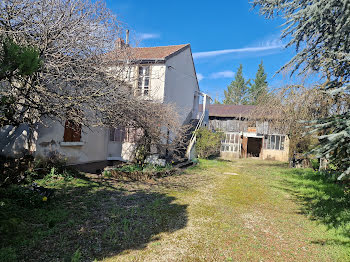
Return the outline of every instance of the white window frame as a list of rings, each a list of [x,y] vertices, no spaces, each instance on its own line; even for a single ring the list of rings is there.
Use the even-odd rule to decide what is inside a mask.
[[[148,96],[150,95],[151,71],[151,66],[149,65],[139,65],[137,69],[137,76],[138,74],[136,85],[136,95],[141,96]],[[148,85],[146,85],[146,81],[148,78]],[[148,73],[147,75],[146,71],[148,67]],[[142,68],[142,72],[140,75],[140,71]]]
[[[221,140],[221,144],[220,151],[223,152],[227,152],[240,153],[241,146],[241,142],[240,133],[236,132],[225,132],[224,135],[222,142]]]
[[[116,128],[112,127],[110,127],[109,132],[109,142],[113,142],[122,143],[124,141],[125,135],[125,129],[120,127]]]
[[[287,136],[283,135],[276,134],[273,134],[269,135],[265,135],[264,138],[263,149],[270,150],[279,150],[283,151],[285,149],[284,144],[285,146],[285,137]],[[272,147],[271,138],[273,135],[274,137],[274,147]],[[278,146],[277,145],[277,140],[279,141]],[[276,138],[279,137],[279,139]]]

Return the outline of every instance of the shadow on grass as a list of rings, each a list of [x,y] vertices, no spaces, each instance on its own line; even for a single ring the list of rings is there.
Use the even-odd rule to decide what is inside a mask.
[[[35,208],[16,206],[16,202],[5,199],[4,204],[0,209],[0,221],[6,223],[7,227],[0,227],[0,249],[14,251],[18,260],[33,261],[71,261],[73,254],[77,252],[81,254],[81,261],[90,261],[116,255],[127,249],[143,249],[149,242],[157,240],[156,235],[163,232],[173,232],[185,227],[187,223],[187,205],[173,203],[176,199],[161,193],[139,190],[123,190],[107,186],[102,186],[95,183],[81,187],[68,186],[57,190],[55,198],[50,200],[40,207]]]
[[[310,169],[290,169],[285,171],[282,178],[282,186],[279,188],[290,193],[298,200],[301,205],[300,213],[308,215],[311,219],[326,225],[328,229],[335,229],[338,234],[349,240],[341,241],[336,239],[332,240],[320,240],[317,244],[336,244],[350,246],[350,193],[344,186],[337,184],[326,177]]]

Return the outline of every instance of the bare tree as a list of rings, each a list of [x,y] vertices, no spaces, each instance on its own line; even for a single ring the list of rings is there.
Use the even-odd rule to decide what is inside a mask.
[[[117,74],[113,76],[106,74],[107,62],[103,57],[105,53],[113,50],[115,41],[122,34],[122,28],[116,17],[108,10],[103,2],[99,1],[79,0],[75,1],[65,0],[5,0],[0,3],[0,39],[4,41],[9,39],[21,47],[31,47],[37,51],[42,62],[40,67],[30,75],[17,74],[18,70],[7,72],[1,80],[1,97],[11,97],[16,110],[10,119],[5,119],[4,124],[36,123],[46,117],[61,119],[69,118],[79,123],[90,125],[95,123],[98,112],[103,112],[106,105],[113,100],[123,92],[114,92],[118,86],[124,85]],[[123,71],[126,67],[126,52],[118,52],[118,58],[114,60]]]
[[[344,111],[347,97],[337,100],[327,93],[322,91],[319,87],[309,88],[302,85],[285,86],[277,90],[272,94],[267,94],[266,97],[260,99],[255,110],[251,112],[251,116],[250,119],[261,121],[269,121],[270,132],[281,132],[290,135],[290,156],[293,152],[302,153],[307,153],[313,146],[317,144],[317,140],[314,136],[305,134],[306,132],[305,128],[306,124],[305,121],[311,121],[320,118],[326,117]]]

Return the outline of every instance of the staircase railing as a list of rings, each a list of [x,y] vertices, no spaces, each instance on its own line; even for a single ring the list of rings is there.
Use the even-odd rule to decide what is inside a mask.
[[[191,156],[191,152],[195,144],[196,140],[196,131],[201,127],[206,113],[205,111],[204,105],[203,107],[203,111],[201,116],[192,135],[188,146],[186,152],[186,156],[190,161]]]
[[[203,111],[201,116],[200,117],[195,129],[192,134],[191,138],[186,151],[186,155],[187,159],[191,160],[191,152],[196,142],[197,135],[197,131],[202,125],[206,112],[206,104],[207,96],[206,94],[202,94],[204,95],[203,100]]]

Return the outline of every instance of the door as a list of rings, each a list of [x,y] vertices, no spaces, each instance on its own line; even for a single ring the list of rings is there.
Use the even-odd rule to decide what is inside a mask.
[[[248,141],[248,137],[243,136],[242,141],[242,145],[241,156],[242,158],[246,158],[247,156]]]

